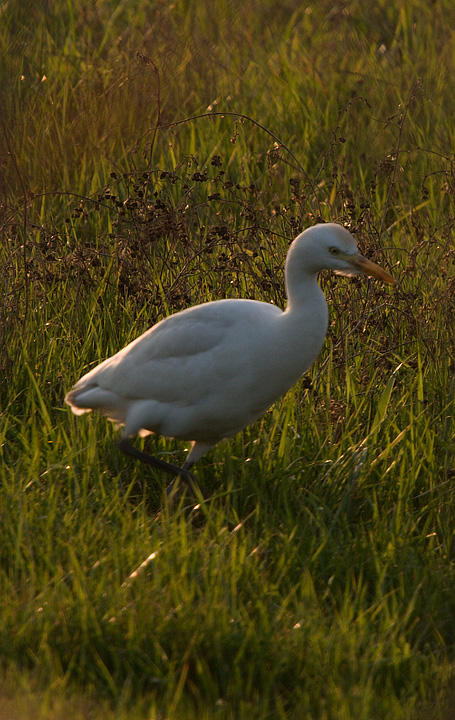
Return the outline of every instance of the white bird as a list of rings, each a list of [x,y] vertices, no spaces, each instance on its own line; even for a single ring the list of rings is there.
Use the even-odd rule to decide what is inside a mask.
[[[355,240],[348,230],[337,224],[327,223],[308,228],[293,241],[287,254],[285,266],[287,305],[284,311],[272,304],[248,299],[224,299],[194,306],[165,318],[119,352],[103,362],[81,378],[64,398],[76,416],[95,409],[125,429],[118,445],[125,453],[187,480],[191,477],[188,469],[221,439],[231,437],[263,415],[272,404],[292,387],[314,362],[324,342],[328,324],[328,311],[325,297],[317,282],[318,271],[328,269],[342,275],[369,275],[391,284],[395,282],[389,273],[359,254]],[[193,442],[182,469],[141,451],[131,445],[131,437],[152,433]]]

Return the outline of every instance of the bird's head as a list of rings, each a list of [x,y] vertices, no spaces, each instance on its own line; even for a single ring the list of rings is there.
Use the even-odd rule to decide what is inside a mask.
[[[355,239],[347,229],[335,223],[323,223],[310,227],[297,237],[290,249],[289,260],[297,263],[308,272],[315,273],[325,269],[332,270],[337,274],[346,276],[367,275],[391,284],[395,283],[394,278],[385,270],[359,253]]]

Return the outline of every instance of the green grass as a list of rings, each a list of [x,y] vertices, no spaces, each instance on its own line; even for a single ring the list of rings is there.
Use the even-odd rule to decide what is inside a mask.
[[[5,2],[0,8],[0,212],[2,292],[0,311],[1,406],[0,425],[0,718],[171,720],[307,720],[452,720],[455,655],[454,267],[455,187],[453,168],[455,13],[452,1],[337,2],[187,1]],[[259,422],[201,459],[196,471],[210,498],[203,504],[168,508],[163,491],[166,479],[118,454],[114,429],[101,417],[74,418],[61,400],[77,378],[168,313],[211,298],[246,296],[284,304],[283,261],[292,236],[320,219],[338,221],[355,231],[363,252],[392,271],[399,282],[393,290],[364,279],[320,278],[330,304],[331,324],[323,352],[305,379]],[[146,441],[157,453],[181,463],[184,444],[157,438]]]

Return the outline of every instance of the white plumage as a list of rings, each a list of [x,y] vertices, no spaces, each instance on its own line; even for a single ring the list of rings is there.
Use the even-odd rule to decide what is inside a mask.
[[[125,452],[177,475],[182,469],[135,449],[130,443],[132,436],[152,433],[193,441],[183,469],[183,474],[210,448],[224,438],[230,437],[260,417],[276,400],[287,392],[314,362],[322,346],[327,331],[328,315],[326,300],[317,282],[318,272],[326,268],[345,275],[367,274],[390,283],[395,282],[388,273],[359,254],[353,236],[339,224],[327,223],[309,228],[296,238],[288,251],[285,268],[285,279],[288,302],[284,312],[272,304],[246,299],[227,299],[194,306],[165,318],[119,352],[96,367],[77,382],[65,399],[76,415],[97,409],[111,420],[124,426],[123,437],[119,445]]]

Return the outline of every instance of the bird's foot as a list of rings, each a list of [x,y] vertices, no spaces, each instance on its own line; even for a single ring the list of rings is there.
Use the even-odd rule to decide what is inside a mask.
[[[200,501],[204,501],[204,497],[200,489],[196,478],[189,470],[190,464],[181,467],[154,457],[133,446],[128,438],[122,438],[116,442],[118,446],[125,454],[146,463],[175,477],[166,489],[167,500],[173,503],[179,500],[187,494]]]
[[[166,496],[168,501],[172,503],[178,502],[185,497],[190,497],[197,500],[203,500],[205,499],[198,484],[197,479],[186,469],[183,468],[180,474],[176,476],[166,488]]]

